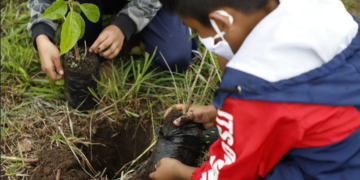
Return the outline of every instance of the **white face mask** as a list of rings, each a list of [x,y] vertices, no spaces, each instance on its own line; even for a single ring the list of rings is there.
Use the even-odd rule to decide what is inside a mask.
[[[229,60],[230,60],[233,58],[234,54],[231,48],[228,43],[224,38],[223,35],[225,35],[225,32],[221,32],[216,23],[214,20],[210,19],[211,24],[215,31],[216,31],[217,35],[213,37],[203,38],[202,38],[199,36],[200,41],[204,44],[204,46],[212,52]],[[233,17],[227,13],[228,12],[221,10],[217,10],[219,11],[215,11],[215,12],[220,14],[229,18],[230,24],[233,24]],[[216,45],[215,43],[215,39],[220,38],[221,36],[222,41],[219,41]]]

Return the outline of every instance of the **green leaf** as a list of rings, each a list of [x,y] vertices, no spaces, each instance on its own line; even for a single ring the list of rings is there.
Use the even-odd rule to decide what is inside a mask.
[[[64,81],[65,80],[59,80],[61,81],[56,81],[55,84],[61,86],[65,84]]]
[[[20,164],[12,164],[8,167],[7,172],[8,173],[14,173],[20,166]]]
[[[61,49],[60,56],[64,54],[73,48],[77,42],[81,33],[81,25],[79,20],[76,14],[72,11],[70,11],[67,16],[62,28],[61,36],[60,51]]]
[[[78,13],[74,12],[77,16],[79,20],[81,28],[81,31],[79,39],[81,39],[83,36],[85,32],[85,22],[82,16]]]
[[[80,14],[81,12],[80,4],[79,3],[75,1],[73,5],[73,11]]]
[[[66,14],[67,10],[67,6],[65,1],[61,0],[54,2],[52,6],[47,9],[46,10],[41,16],[42,17],[52,20],[54,20],[62,18]]]
[[[100,16],[100,12],[98,7],[96,5],[88,3],[83,3],[85,4],[81,4],[80,7],[82,11],[85,15],[91,22],[95,23],[99,20]]]
[[[64,137],[60,136],[50,136],[51,139],[54,140],[60,139]]]
[[[187,42],[188,42],[192,39],[198,36],[199,35],[195,32],[193,32],[191,36],[189,38]]]
[[[51,87],[55,87],[55,82],[51,79],[49,79],[49,83]]]
[[[138,46],[137,46],[133,48],[129,54],[132,55],[142,55],[143,54],[142,49]]]

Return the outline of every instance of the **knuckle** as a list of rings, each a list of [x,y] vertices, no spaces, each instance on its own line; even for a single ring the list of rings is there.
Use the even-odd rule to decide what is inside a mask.
[[[43,71],[49,71],[50,69],[50,67],[46,66],[42,66]]]

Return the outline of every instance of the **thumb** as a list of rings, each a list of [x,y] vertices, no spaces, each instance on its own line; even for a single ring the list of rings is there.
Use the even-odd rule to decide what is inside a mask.
[[[64,73],[63,68],[61,64],[60,57],[58,56],[54,56],[56,57],[52,57],[53,62],[57,73],[60,75],[64,75]]]
[[[154,172],[150,174],[149,173],[149,178],[153,180],[155,180],[155,172]]]
[[[155,169],[158,169],[160,167],[161,161],[161,160],[155,165]]]
[[[182,125],[181,121],[181,117],[178,118],[173,121],[173,122],[175,126],[181,126]]]

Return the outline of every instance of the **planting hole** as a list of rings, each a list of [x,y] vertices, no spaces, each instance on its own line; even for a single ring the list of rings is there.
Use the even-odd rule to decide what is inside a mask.
[[[137,158],[141,154],[149,147],[153,138],[152,127],[150,121],[144,122],[140,122],[141,126],[136,120],[132,119],[121,123],[117,123],[118,125],[114,123],[105,120],[100,124],[96,127],[96,133],[92,137],[92,142],[104,144],[106,146],[96,145],[92,145],[92,150],[88,147],[83,146],[82,149],[84,153],[94,168],[98,171],[102,172],[106,168],[107,168],[105,173],[110,179],[126,164]],[[135,165],[140,163],[149,158],[151,152],[147,152]],[[119,173],[116,178],[120,177],[121,173]],[[123,124],[120,128],[119,124]]]

